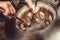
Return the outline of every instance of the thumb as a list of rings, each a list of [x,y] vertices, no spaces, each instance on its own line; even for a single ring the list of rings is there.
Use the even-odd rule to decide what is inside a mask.
[[[35,5],[32,5],[31,8],[33,13],[35,13]]]

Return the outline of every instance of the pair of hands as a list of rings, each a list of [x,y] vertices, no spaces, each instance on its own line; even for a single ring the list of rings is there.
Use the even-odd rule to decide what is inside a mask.
[[[5,10],[3,14],[5,16],[9,18],[14,18],[16,14],[16,11],[11,3],[12,2],[6,1],[0,1],[0,7],[1,7]],[[35,13],[37,8],[35,6],[32,2],[32,0],[28,1],[30,0],[26,0],[26,3],[30,6],[28,7],[32,8],[34,13]]]

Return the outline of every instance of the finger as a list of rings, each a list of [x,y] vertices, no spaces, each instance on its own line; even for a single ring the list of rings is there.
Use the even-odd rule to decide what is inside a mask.
[[[11,14],[13,14],[14,13],[12,8],[10,4],[9,5],[9,9]]]
[[[14,19],[16,15],[16,11],[12,5],[11,6],[12,10],[13,14],[12,12],[12,16]]]
[[[38,12],[39,8],[40,7],[36,6],[35,11],[35,13]]]
[[[11,14],[9,15],[12,17],[14,17],[16,12],[14,8],[10,2],[8,2],[9,9]]]
[[[34,5],[31,6],[33,7],[31,7],[33,11],[34,15],[39,9],[39,7]]]
[[[33,10],[34,13],[36,14],[38,12],[39,8],[40,7],[35,6]]]
[[[10,10],[9,16],[13,17],[14,16],[13,12],[14,13],[12,8],[13,7],[9,6],[9,10]]]
[[[32,8],[32,12],[35,13],[35,5],[32,5],[31,8]]]
[[[11,7],[14,15],[16,14],[16,10],[15,9],[12,5],[11,3]]]
[[[7,7],[3,9],[5,9],[5,13],[2,14],[7,17],[8,17],[10,12],[8,6],[7,5],[4,7]]]

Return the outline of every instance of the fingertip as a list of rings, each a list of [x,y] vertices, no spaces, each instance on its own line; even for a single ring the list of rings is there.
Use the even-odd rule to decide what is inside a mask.
[[[34,13],[37,13],[39,9],[40,8],[36,6],[35,11],[34,9]]]
[[[8,13],[3,13],[3,15],[10,19],[13,18],[9,16]]]
[[[9,17],[10,20],[12,17]]]
[[[15,14],[16,12],[16,10],[14,9]]]
[[[4,16],[7,16],[7,13],[3,13]]]

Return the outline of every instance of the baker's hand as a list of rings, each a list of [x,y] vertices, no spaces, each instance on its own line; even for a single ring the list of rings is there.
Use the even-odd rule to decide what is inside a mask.
[[[33,13],[36,13],[38,11],[39,7],[35,5],[32,1],[33,0],[25,0],[28,5],[32,10]]]
[[[39,11],[39,7],[33,4],[33,5],[29,7],[33,10],[32,11],[34,14],[37,13],[38,9]]]
[[[0,7],[4,9],[5,10],[3,14],[5,16],[9,18],[13,18],[15,15],[16,11],[12,5],[11,2],[7,1],[0,1]]]

